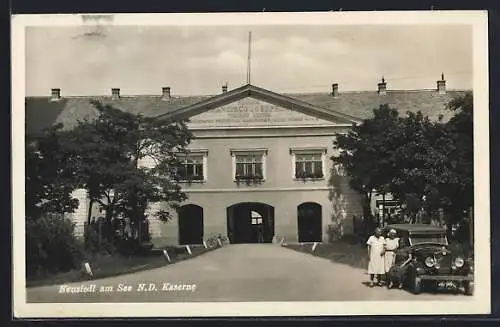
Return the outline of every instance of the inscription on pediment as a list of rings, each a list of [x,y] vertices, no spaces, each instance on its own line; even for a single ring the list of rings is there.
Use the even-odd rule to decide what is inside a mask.
[[[249,126],[253,127],[264,126],[287,126],[334,125],[334,123],[326,120],[320,119],[316,117],[278,106],[259,100],[251,98],[245,98],[234,102],[191,117],[189,127],[193,128],[228,127],[240,127]]]

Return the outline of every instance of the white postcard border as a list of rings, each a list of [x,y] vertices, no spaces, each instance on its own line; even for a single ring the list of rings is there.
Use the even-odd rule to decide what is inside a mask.
[[[353,302],[209,302],[187,303],[120,303],[117,311],[117,303],[64,303],[38,304],[26,302],[24,214],[24,109],[25,87],[25,26],[74,26],[83,24],[81,14],[59,15],[17,15],[12,17],[12,121],[13,261],[13,312],[17,318],[70,317],[195,317],[218,316],[309,316],[332,315],[379,315],[398,314],[402,315],[453,314],[485,314],[490,312],[490,264],[489,151],[488,46],[487,11],[444,11],[408,12],[334,12],[312,13],[234,13],[198,14],[101,14],[112,18],[93,22],[89,20],[84,24],[137,25],[161,26],[172,25],[291,25],[358,25],[467,24],[473,26],[473,69],[474,112],[475,218],[475,294],[467,301],[421,301],[375,302],[371,301]]]

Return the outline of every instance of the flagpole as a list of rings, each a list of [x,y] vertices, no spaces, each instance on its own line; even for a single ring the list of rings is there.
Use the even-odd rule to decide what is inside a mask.
[[[247,84],[250,84],[251,82],[251,32],[249,32],[248,45],[248,54],[247,71]]]

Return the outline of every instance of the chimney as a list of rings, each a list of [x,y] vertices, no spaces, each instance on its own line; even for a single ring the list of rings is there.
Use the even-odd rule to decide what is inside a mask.
[[[227,93],[228,87],[227,82],[226,84],[222,86],[222,93]]]
[[[437,83],[437,90],[439,94],[446,94],[446,82],[444,78],[444,73],[442,73],[441,76],[441,80],[438,80]]]
[[[338,87],[338,83],[334,83],[333,85],[332,83],[332,96],[334,97],[338,97],[339,95]]]
[[[120,98],[120,89],[118,88],[112,88],[112,99],[116,99],[115,100]]]
[[[386,86],[387,82],[386,84],[385,79],[383,76],[380,83],[378,83],[378,94],[383,95],[385,95],[387,90]]]
[[[163,87],[162,90],[162,98],[163,100],[167,100],[171,98],[171,88],[169,87]]]
[[[60,89],[58,88],[52,88],[51,91],[51,99],[49,100],[54,101],[59,101],[61,96],[60,95]]]

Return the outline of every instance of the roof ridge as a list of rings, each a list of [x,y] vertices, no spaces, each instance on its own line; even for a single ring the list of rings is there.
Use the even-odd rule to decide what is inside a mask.
[[[437,92],[436,88],[430,89],[388,89],[386,93],[402,92],[407,93],[430,92]],[[331,92],[281,92],[281,93],[270,91],[271,92],[285,96],[302,95],[320,95],[331,94]],[[61,96],[61,99],[98,98],[112,98],[112,95],[70,95],[66,96]],[[129,98],[139,98],[143,97],[154,98],[162,98],[162,94],[128,94],[126,95],[120,95],[120,99]],[[200,94],[194,95],[174,95],[169,98],[173,99],[192,98],[197,97],[210,98],[218,96],[221,94]],[[350,94],[377,93],[377,90],[351,90],[339,92],[340,95],[345,94]],[[33,96],[26,95],[25,98],[38,98],[40,99],[51,98],[51,95],[31,95]],[[472,89],[447,89],[446,92],[468,92],[473,91]]]

